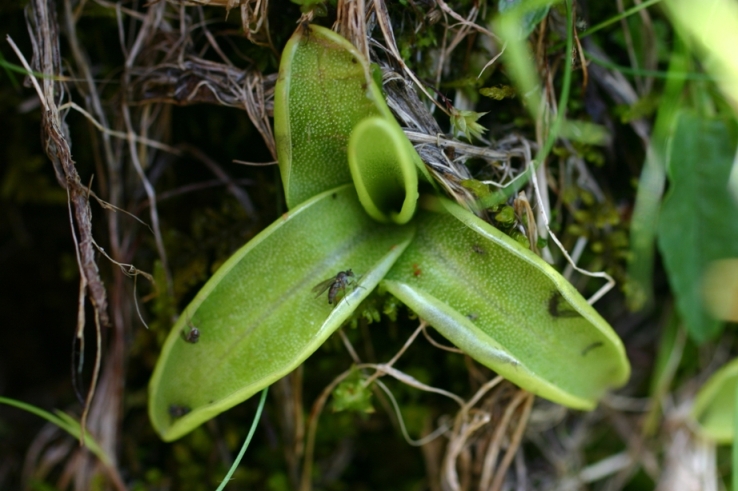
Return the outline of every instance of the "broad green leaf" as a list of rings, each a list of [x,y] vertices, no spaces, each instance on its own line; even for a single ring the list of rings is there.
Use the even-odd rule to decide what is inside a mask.
[[[344,38],[330,30],[317,26],[300,26],[288,42],[283,51],[275,94],[274,120],[279,162],[288,207],[292,208],[315,195],[351,181],[347,157],[347,147],[351,132],[362,119],[373,116],[392,117],[379,89],[374,82],[369,65],[360,53]]]
[[[382,117],[371,117],[363,120],[352,132],[349,143],[348,156],[352,176],[360,200],[369,215],[381,222],[407,223],[414,215],[418,196],[418,179],[415,160],[420,158],[396,122]]]
[[[607,323],[564,278],[540,258],[474,215],[447,200],[423,197],[426,209],[420,210],[415,221],[418,228],[417,236],[381,284],[456,345],[475,359],[525,389],[556,402],[575,408],[590,409],[607,389],[623,385],[628,379],[630,369],[620,340]]]
[[[714,373],[698,392],[692,408],[691,415],[700,434],[719,443],[730,443],[734,436],[734,419],[736,391],[738,387],[738,359],[730,362]]]
[[[221,412],[241,402],[294,369],[316,350],[351,314],[382,278],[413,237],[414,228],[410,226],[385,226],[378,224],[365,213],[352,187],[344,186],[319,195],[287,213],[234,254],[207,283],[185,310],[168,337],[150,383],[149,413],[152,423],[163,439],[169,441],[180,437]],[[335,306],[329,305],[326,293],[317,298],[313,288],[322,281],[350,268],[356,274],[356,283],[348,286],[344,297]],[[201,335],[196,343],[188,342],[184,337],[195,326]]]
[[[670,285],[675,296],[678,310],[691,337],[700,343],[718,335],[721,329],[721,323],[709,315],[703,305],[701,287],[702,278],[709,263],[719,259],[738,256],[738,207],[730,195],[727,184],[736,149],[736,139],[733,130],[722,120],[704,118],[693,113],[684,111],[679,117],[667,165],[671,187],[663,204],[658,226],[659,247],[662,253]]]

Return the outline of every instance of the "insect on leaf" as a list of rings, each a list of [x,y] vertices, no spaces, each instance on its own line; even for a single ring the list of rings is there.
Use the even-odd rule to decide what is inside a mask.
[[[408,244],[414,233],[414,226],[379,225],[365,213],[352,186],[345,186],[319,195],[291,211],[258,235],[226,261],[185,310],[166,341],[149,386],[149,414],[154,427],[164,440],[170,441],[180,437],[221,412],[241,402],[290,372],[315,351],[351,314],[374,288]],[[346,269],[346,265],[361,273],[355,288],[347,288],[344,296],[331,305],[312,291],[317,282]],[[197,344],[187,342],[182,335],[189,319],[196,319],[200,335]]]

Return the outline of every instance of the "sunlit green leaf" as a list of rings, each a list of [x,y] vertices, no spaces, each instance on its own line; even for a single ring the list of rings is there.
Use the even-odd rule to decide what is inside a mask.
[[[425,199],[426,205],[437,211],[422,210],[415,221],[418,228],[417,236],[383,281],[384,287],[426,320],[447,338],[475,359],[523,388],[554,401],[574,408],[591,409],[606,390],[624,384],[630,371],[621,341],[611,328],[568,282],[539,257],[467,211],[444,199]]]
[[[381,279],[410,241],[415,229],[409,226],[382,226],[365,214],[352,186],[345,186],[322,194],[287,213],[232,256],[207,283],[185,310],[167,339],[150,384],[149,413],[154,427],[165,440],[176,439],[221,412],[241,402],[294,369],[316,350],[350,315]],[[351,268],[358,281],[345,287],[346,293],[335,307],[329,304],[326,292],[317,298],[313,288],[322,281]],[[197,343],[189,342],[184,338],[193,325],[201,332]]]

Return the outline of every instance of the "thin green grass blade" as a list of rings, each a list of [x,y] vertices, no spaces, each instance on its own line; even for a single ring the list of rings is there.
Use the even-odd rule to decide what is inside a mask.
[[[231,467],[216,491],[221,491],[225,488],[241,461],[247,449],[254,434],[262,413],[265,403],[268,391],[268,387],[265,387],[262,392],[259,404],[247,437]]]
[[[26,411],[36,415],[48,421],[78,439],[80,438],[80,422],[76,420],[67,414],[57,410],[57,414],[53,414],[29,404],[9,398],[0,396],[0,402]],[[102,462],[107,466],[111,466],[111,461],[107,455],[92,437],[87,433],[85,433],[84,442],[85,446]]]
[[[666,181],[666,163],[668,144],[674,132],[676,119],[681,103],[684,80],[676,77],[668,79],[662,95],[662,100],[656,118],[652,138],[647,149],[645,161],[639,182],[631,225],[631,255],[628,266],[628,281],[626,289],[628,305],[631,310],[641,310],[653,302],[653,270],[656,235],[655,223],[657,223]],[[677,37],[670,59],[669,72],[680,73],[688,68],[688,57],[683,45]]]
[[[525,99],[523,102],[534,120],[539,117],[538,111],[542,103],[540,83],[526,39],[520,37],[519,28],[525,14],[531,9],[546,4],[547,2],[526,2],[525,7],[519,7],[499,16],[495,23],[497,31],[507,44],[504,57],[510,76],[515,84],[519,94],[524,94]],[[558,110],[544,144],[536,154],[533,165],[528,168],[513,182],[479,202],[482,207],[489,208],[505,201],[527,184],[531,174],[545,161],[560,133],[565,117],[568,104],[571,86],[572,56],[565,56],[562,87],[557,106]],[[566,53],[572,53],[573,45],[573,29],[572,0],[565,0],[567,29]]]

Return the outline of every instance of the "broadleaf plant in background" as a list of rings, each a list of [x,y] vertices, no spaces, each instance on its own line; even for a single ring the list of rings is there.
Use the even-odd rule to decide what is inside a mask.
[[[719,0],[697,4],[673,0],[665,3],[667,12],[678,28],[664,92],[640,181],[631,229],[632,252],[627,290],[630,308],[637,310],[651,304],[653,299],[651,282],[654,244],[658,243],[677,308],[690,337],[699,344],[722,334],[723,319],[719,313],[733,308],[729,299],[716,306],[715,294],[705,293],[705,282],[709,280],[712,292],[719,288],[719,275],[707,273],[715,262],[738,258],[738,222],[730,218],[738,215],[738,201],[733,190],[737,181],[736,149],[738,141],[738,127],[735,122],[737,71],[735,61],[725,49],[716,49],[707,41],[733,37],[738,26],[738,11],[732,3]],[[711,54],[705,65],[733,108],[728,107],[715,93],[704,89],[705,82],[686,82],[692,55],[701,51]],[[662,202],[661,197],[668,178],[669,190]],[[720,19],[717,24],[710,24],[709,19]]]
[[[676,305],[676,314],[662,340],[662,352],[671,351],[670,362],[664,362],[667,384],[675,372],[685,343],[683,331],[698,344],[718,338],[723,332],[725,323],[738,321],[738,199],[736,191],[738,180],[738,127],[736,120],[738,105],[738,69],[733,50],[738,29],[738,10],[734,2],[719,0],[698,3],[679,0],[670,0],[663,3],[676,28],[675,43],[666,87],[640,183],[632,227],[631,284],[629,290],[631,307],[638,309],[652,302],[650,278],[653,267],[653,242],[657,241]],[[716,371],[698,391],[690,413],[691,426],[705,440],[720,444],[733,443],[733,490],[738,489],[738,440],[734,435],[738,419],[738,360],[734,359]],[[714,79],[687,82],[689,63],[693,55],[700,55],[700,63]],[[667,391],[663,385],[653,395],[657,403]],[[669,189],[664,200],[659,200],[668,176]],[[712,86],[720,87],[723,98]],[[654,428],[655,416],[648,426]]]
[[[168,337],[150,383],[149,411],[152,424],[164,440],[175,440],[221,412],[241,402],[297,367],[357,310],[376,288],[399,299],[472,357],[527,390],[573,408],[591,409],[606,390],[626,383],[630,370],[622,344],[610,326],[561,275],[535,254],[462,207],[436,194],[425,167],[389,110],[371,74],[369,63],[350,43],[331,31],[317,26],[300,25],[284,50],[275,98],[275,134],[278,139],[278,155],[289,211],[238,251],[213,276],[184,311]],[[331,293],[316,298],[314,286],[327,278]],[[195,344],[186,334],[196,327],[200,335]]]
[[[658,227],[658,241],[671,287],[675,295],[678,310],[691,337],[700,343],[720,335],[723,323],[708,312],[703,302],[702,281],[710,263],[717,260],[738,256],[738,205],[729,194],[727,184],[736,154],[736,127],[730,120],[702,116],[694,112],[684,111],[679,115],[667,163],[667,171],[671,186],[663,202]]]

